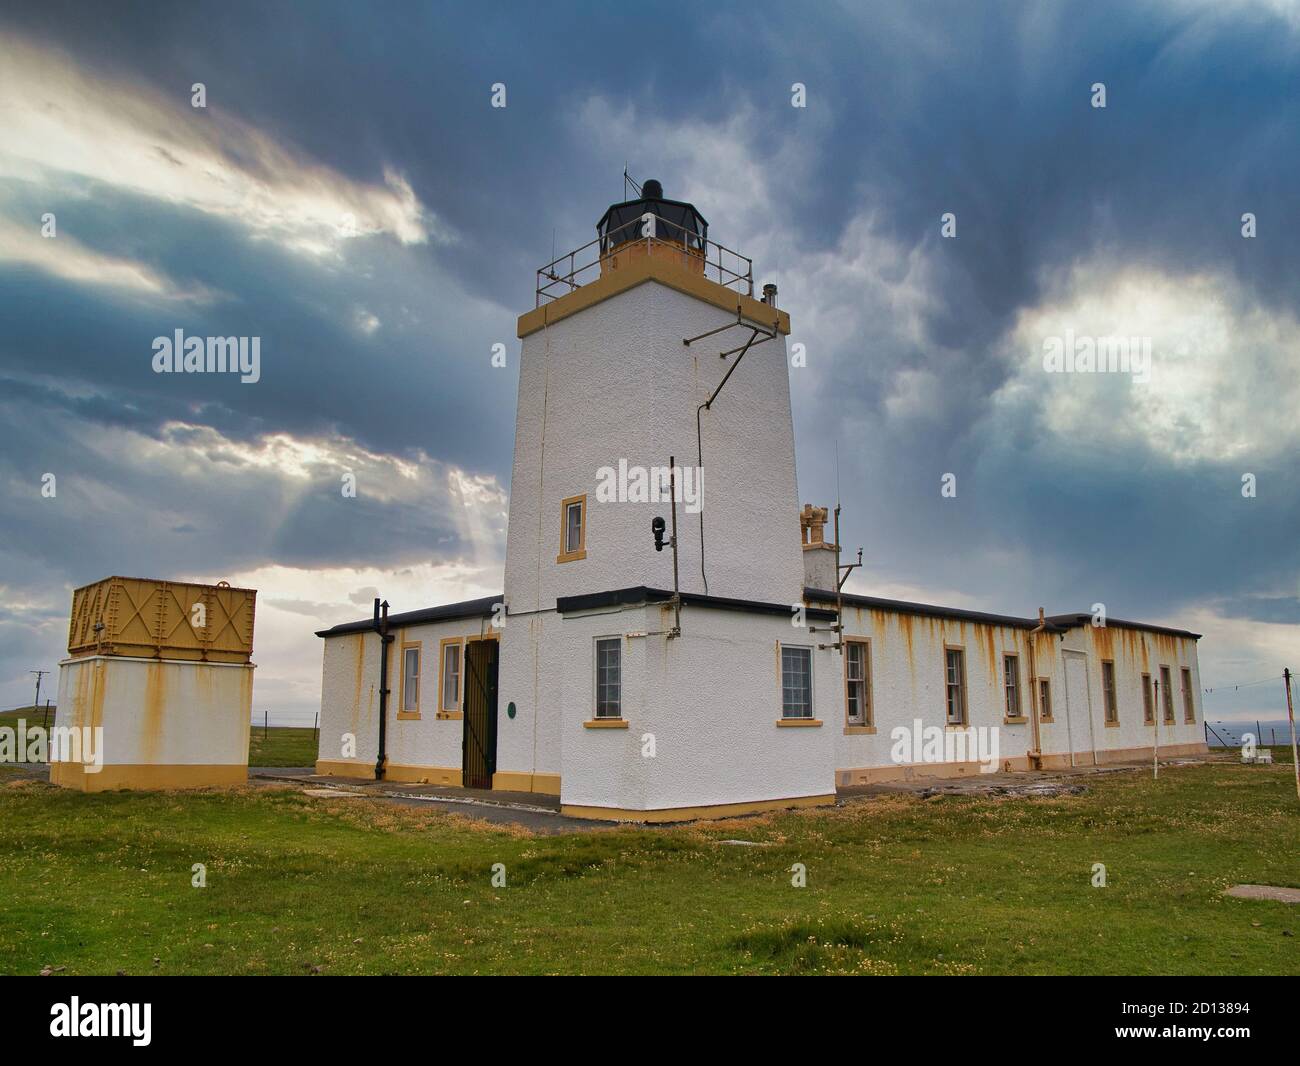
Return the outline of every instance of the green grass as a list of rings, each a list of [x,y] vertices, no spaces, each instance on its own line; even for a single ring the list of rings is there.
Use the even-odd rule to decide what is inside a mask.
[[[18,719],[26,719],[29,725],[44,725],[46,711],[43,703],[40,707],[22,707],[0,712],[0,724],[15,725]],[[51,702],[49,710],[49,725],[54,725],[57,707]]]
[[[1300,886],[1300,811],[1290,767],[1220,765],[1166,769],[1157,784],[1144,774],[1106,775],[1090,780],[1088,794],[1049,799],[888,796],[834,809],[657,830],[626,828],[544,837],[381,801],[311,799],[292,789],[246,788],[186,794],[79,794],[31,782],[0,782],[0,972],[34,974],[47,964],[66,973],[641,973],[1274,974],[1300,971],[1300,907],[1222,897],[1223,888],[1238,882]],[[192,864],[207,864],[207,888],[191,888]],[[1108,888],[1091,888],[1092,865],[1107,867]],[[507,867],[506,888],[489,884],[494,862]],[[807,888],[792,888],[790,867],[807,867]],[[769,847],[722,846],[726,838],[761,840]]]
[[[254,725],[250,732],[249,765],[267,767],[295,767],[314,766],[317,758],[317,743],[315,730],[311,728],[272,728],[265,730],[260,726]]]

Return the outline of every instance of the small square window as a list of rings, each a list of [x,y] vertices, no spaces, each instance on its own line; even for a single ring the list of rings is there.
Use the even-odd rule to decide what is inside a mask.
[[[1104,660],[1101,664],[1105,722],[1109,724],[1119,724],[1114,661]]]
[[[416,712],[419,708],[420,657],[420,647],[403,647],[402,703],[402,711],[407,712]]]
[[[622,640],[618,637],[598,639],[595,644],[596,676],[596,700],[595,715],[596,719],[621,717],[621,656]]]
[[[1189,669],[1183,668],[1181,672],[1183,704],[1184,704],[1185,723],[1190,724],[1195,723],[1196,719],[1195,713],[1194,698],[1192,687],[1191,674]]]
[[[586,498],[584,494],[567,498],[562,502],[561,511],[560,551],[556,561],[560,563],[573,561],[585,558]]]
[[[945,648],[945,659],[946,719],[950,725],[964,725],[966,720],[966,685],[963,648]]]
[[[441,710],[446,711],[459,711],[460,704],[461,644],[457,642],[443,644],[442,683],[442,691]]]
[[[1004,679],[1005,713],[1008,718],[1018,718],[1022,716],[1019,678],[1018,655],[1008,654],[1004,656]]]
[[[782,717],[787,718],[812,718],[811,660],[811,648],[781,646]]]
[[[861,641],[846,641],[845,646],[845,677],[847,722],[851,725],[870,726],[872,722],[869,643]]]

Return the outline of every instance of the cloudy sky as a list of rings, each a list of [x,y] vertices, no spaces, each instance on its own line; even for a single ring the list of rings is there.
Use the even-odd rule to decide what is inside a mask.
[[[518,314],[532,307],[535,268],[592,238],[597,217],[623,193],[622,168],[700,206],[716,239],[753,257],[758,281],[776,281],[808,365],[791,369],[801,499],[833,503],[837,441],[846,544],[865,548],[857,591],[1027,615],[1090,610],[1198,630],[1208,717],[1277,713],[1281,683],[1224,691],[1300,664],[1300,3],[1295,0],[1125,0],[1119,3],[632,4],[67,4],[43,0],[0,12],[0,706],[30,702],[32,668],[54,669],[65,645],[71,588],[114,573],[229,582],[258,590],[256,709],[310,714],[319,701],[320,627],[367,614],[376,589],[400,611],[500,591],[513,436]],[[153,373],[152,339],[185,333],[261,337],[261,379]],[[1045,373],[1047,337],[1147,338],[1150,375]],[[943,474],[957,475],[957,498],[940,497]],[[355,500],[339,492],[346,471],[357,477]],[[509,350],[505,370],[490,364],[495,343]],[[506,85],[506,108],[491,107],[493,84]]]

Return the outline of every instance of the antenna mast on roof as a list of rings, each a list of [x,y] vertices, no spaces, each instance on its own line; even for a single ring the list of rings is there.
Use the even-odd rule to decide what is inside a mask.
[[[845,564],[841,562],[842,552],[840,526],[841,502],[839,467],[838,438],[835,439],[835,449],[836,504],[834,510],[834,534],[836,573],[836,623],[832,628],[836,635],[835,642],[832,646],[844,656],[843,619],[843,606],[842,589],[852,572],[862,566],[862,548],[858,549],[857,562]]]
[[[624,184],[623,196],[625,200],[630,199],[627,194],[629,184],[638,196],[642,196],[642,190],[640,185],[633,179],[631,179],[625,161],[625,166],[623,174]]]

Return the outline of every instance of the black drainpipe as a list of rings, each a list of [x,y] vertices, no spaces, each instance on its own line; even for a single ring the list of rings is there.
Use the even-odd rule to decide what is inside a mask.
[[[374,601],[374,630],[380,634],[381,657],[380,668],[378,750],[375,768],[375,780],[384,779],[386,757],[386,725],[388,688],[388,647],[395,638],[388,633],[388,613],[389,605],[387,601],[382,602],[376,597]]]

